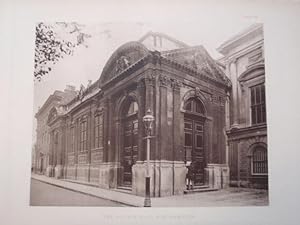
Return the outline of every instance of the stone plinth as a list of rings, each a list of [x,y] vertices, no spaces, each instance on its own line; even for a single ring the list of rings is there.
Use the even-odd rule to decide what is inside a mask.
[[[216,188],[218,189],[225,188],[229,187],[229,168],[227,164],[208,164],[206,169],[205,167],[205,169],[208,176],[207,182],[208,180],[208,185],[212,188]]]
[[[70,179],[75,180],[76,178],[76,165],[67,165],[65,171],[66,171],[64,175],[66,179]]]
[[[160,197],[174,195],[182,194],[185,189],[186,168],[184,163],[175,161],[176,162],[168,161],[150,161],[150,193],[151,197]],[[145,187],[146,165],[146,161],[138,161],[132,168],[133,172],[133,176],[132,189],[133,194],[141,196],[145,196]]]
[[[54,176],[56,179],[60,179],[63,178],[63,166],[61,165],[56,165],[54,169]]]
[[[120,167],[119,163],[107,162],[109,163],[101,163],[99,166],[99,187],[108,189],[111,188],[117,188],[117,181],[118,177],[117,175],[120,168]]]
[[[48,165],[46,169],[46,176],[50,177],[54,177],[53,176],[54,170],[53,172],[54,169],[52,165]]]

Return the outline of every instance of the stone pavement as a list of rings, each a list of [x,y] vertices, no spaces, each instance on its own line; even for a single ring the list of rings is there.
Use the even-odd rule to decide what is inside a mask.
[[[191,207],[198,206],[202,207],[211,206],[264,206],[268,205],[268,191],[262,190],[239,188],[230,188],[211,192],[195,193],[186,195],[168,196],[170,197],[151,198],[152,207]],[[122,192],[118,190],[109,190],[77,183],[60,180],[48,177],[42,175],[32,174],[32,178],[40,181],[60,187],[77,192],[125,204],[129,206],[143,207],[144,201],[144,197],[132,195],[132,194]]]

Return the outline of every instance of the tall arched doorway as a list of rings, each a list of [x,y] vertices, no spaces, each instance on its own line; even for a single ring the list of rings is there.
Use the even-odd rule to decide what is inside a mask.
[[[204,170],[206,162],[205,158],[204,139],[204,135],[205,129],[204,131],[205,115],[205,109],[201,101],[196,98],[191,98],[186,101],[184,108],[185,111],[184,116],[184,133],[185,141],[184,139],[185,153],[185,162],[192,162],[194,166],[195,170],[194,185],[200,185],[204,184]]]
[[[121,180],[120,186],[132,186],[132,166],[136,163],[138,155],[138,106],[137,101],[131,100],[123,107],[122,130],[121,136],[122,138],[122,143],[121,162],[122,169]]]

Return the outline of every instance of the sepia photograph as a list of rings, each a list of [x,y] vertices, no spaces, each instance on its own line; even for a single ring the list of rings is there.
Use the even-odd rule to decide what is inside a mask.
[[[230,0],[226,1],[210,0],[153,0],[149,1],[129,0],[74,0],[70,1],[2,0],[0,6],[1,117],[0,212],[0,224],[7,225],[177,225],[185,224],[192,225],[299,225],[299,197],[300,184],[298,163],[300,156],[299,149],[300,103],[298,99],[300,46],[300,0],[270,1]]]
[[[207,21],[170,23],[158,22],[118,22],[96,23],[66,22],[38,22],[35,27],[33,123],[30,194],[30,206],[94,206],[117,207],[199,207],[222,206],[269,206],[269,187],[266,94],[267,88],[265,68],[264,24],[256,19],[241,18],[233,22],[225,20],[217,23]]]

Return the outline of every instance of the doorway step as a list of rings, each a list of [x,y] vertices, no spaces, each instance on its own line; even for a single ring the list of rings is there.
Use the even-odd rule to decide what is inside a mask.
[[[132,187],[130,186],[118,186],[116,190],[120,192],[127,193],[131,194],[132,192]]]
[[[207,192],[215,191],[219,190],[216,188],[212,188],[207,185],[202,185],[198,186],[194,186],[193,189],[185,190],[184,189],[184,194],[190,194],[194,193]]]

